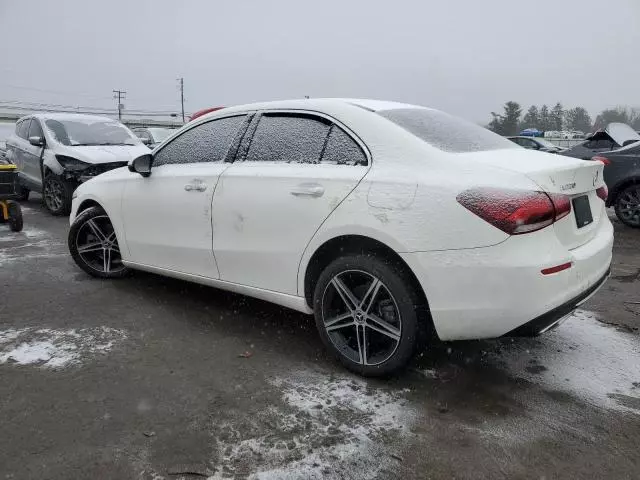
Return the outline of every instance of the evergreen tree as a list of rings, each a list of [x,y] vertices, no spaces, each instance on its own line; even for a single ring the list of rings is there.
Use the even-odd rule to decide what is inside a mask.
[[[568,129],[581,131],[584,133],[588,133],[592,131],[592,120],[589,114],[585,108],[581,107],[576,107],[566,111],[566,125]]]
[[[537,106],[532,105],[524,116],[521,127],[522,129],[527,128],[534,128],[541,129],[540,123],[539,112]]]
[[[546,104],[541,107],[539,115],[540,129],[544,131],[553,130],[553,127],[551,127],[550,118],[550,113],[548,108]]]
[[[550,123],[553,130],[559,131],[563,131],[564,121],[564,109],[559,101],[553,108],[550,114]]]

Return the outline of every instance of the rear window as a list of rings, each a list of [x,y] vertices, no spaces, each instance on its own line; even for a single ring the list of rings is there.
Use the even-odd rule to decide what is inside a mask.
[[[431,145],[445,152],[458,153],[504,149],[515,149],[519,148],[513,142],[480,126],[437,110],[413,108],[377,111],[378,114],[398,125]]]

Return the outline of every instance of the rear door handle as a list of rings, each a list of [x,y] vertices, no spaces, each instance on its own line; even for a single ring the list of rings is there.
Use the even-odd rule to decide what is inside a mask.
[[[315,183],[304,183],[299,185],[292,189],[290,193],[295,196],[301,196],[320,197],[324,194],[325,190],[323,186],[319,184]]]

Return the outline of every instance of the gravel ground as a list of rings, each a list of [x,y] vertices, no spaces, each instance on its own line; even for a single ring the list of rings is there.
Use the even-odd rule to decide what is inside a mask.
[[[389,380],[365,380],[348,374],[325,353],[310,318],[266,303],[204,287],[142,273],[121,281],[101,281],[88,277],[74,265],[66,250],[67,219],[48,216],[36,199],[25,203],[25,231],[16,235],[0,227],[0,479],[98,479],[261,478],[267,479],[358,478],[448,479],[453,478],[640,478],[640,460],[637,440],[640,433],[640,234],[617,223],[613,275],[604,288],[559,328],[539,338],[438,344],[421,355],[406,373]]]

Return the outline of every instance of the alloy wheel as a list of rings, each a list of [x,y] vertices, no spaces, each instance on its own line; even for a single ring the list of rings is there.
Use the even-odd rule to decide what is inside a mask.
[[[118,273],[126,268],[122,261],[116,235],[108,216],[103,215],[90,218],[78,229],[75,240],[78,254],[89,267],[99,272],[106,273]]]
[[[59,211],[63,206],[64,200],[64,193],[62,187],[59,182],[52,179],[47,179],[43,191],[44,199],[47,206],[50,210],[55,211]]]
[[[373,275],[359,270],[347,270],[334,276],[325,289],[322,300],[322,319],[325,330],[330,340],[340,353],[351,361],[361,365],[379,365],[393,356],[397,349],[402,335],[402,321],[396,300],[384,283]]]
[[[618,205],[617,212],[629,225],[640,226],[640,186],[636,186],[635,188],[628,188],[622,192],[617,200]]]

